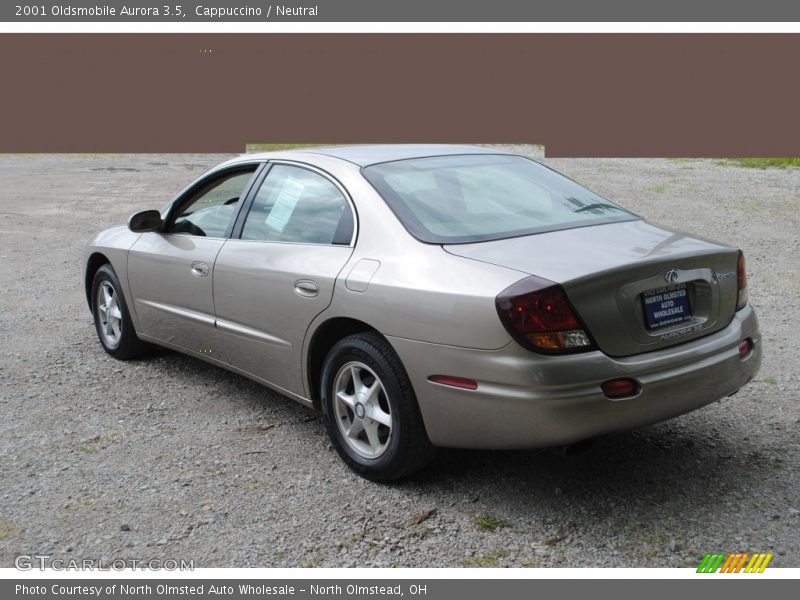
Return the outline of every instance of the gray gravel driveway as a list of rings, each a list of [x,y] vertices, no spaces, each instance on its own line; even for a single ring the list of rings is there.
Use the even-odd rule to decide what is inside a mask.
[[[800,566],[800,427],[797,329],[800,319],[800,169],[750,170],[709,160],[623,159],[549,159],[544,162],[654,221],[742,247],[748,261],[751,300],[759,312],[766,353],[760,376],[738,395],[672,421],[635,432],[601,438],[585,453],[442,451],[431,467],[414,479],[390,486],[369,483],[351,474],[332,451],[322,425],[311,411],[239,376],[166,350],[138,362],[118,363],[105,354],[97,341],[83,292],[81,250],[95,231],[123,222],[134,210],[158,207],[189,180],[225,157],[213,155],[0,155],[0,567],[12,566],[15,555],[41,553],[66,558],[184,558],[204,567],[263,566],[695,566],[707,550],[775,551],[774,566]],[[537,147],[517,147],[539,157]]]

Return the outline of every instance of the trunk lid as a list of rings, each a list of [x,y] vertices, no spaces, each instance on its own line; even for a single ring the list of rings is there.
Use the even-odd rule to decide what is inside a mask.
[[[642,220],[576,228],[488,242],[444,246],[445,251],[459,256],[507,267],[561,284],[601,350],[611,356],[628,356],[662,348],[710,334],[727,326],[734,314],[737,301],[737,270],[738,250],[693,236],[652,225]]]

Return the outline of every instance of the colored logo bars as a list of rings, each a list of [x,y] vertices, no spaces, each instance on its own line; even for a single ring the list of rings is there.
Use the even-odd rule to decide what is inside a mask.
[[[716,572],[723,573],[763,573],[766,568],[773,557],[773,553],[731,553],[729,554],[718,552],[716,553],[706,553],[697,569],[696,573],[712,573]]]

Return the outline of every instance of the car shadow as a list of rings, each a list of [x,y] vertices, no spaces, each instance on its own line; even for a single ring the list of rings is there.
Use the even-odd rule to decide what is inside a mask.
[[[752,463],[752,455],[741,445],[718,439],[710,443],[703,429],[703,420],[689,415],[674,421],[631,432],[607,436],[593,440],[589,447],[577,454],[564,453],[563,448],[532,451],[494,451],[442,450],[428,469],[401,485],[413,488],[434,498],[455,493],[462,503],[475,504],[475,513],[494,508],[509,517],[524,519],[543,513],[582,515],[614,525],[663,516],[667,507],[677,517],[685,519],[708,514],[709,503],[716,505],[750,490],[757,495],[762,476]],[[737,437],[734,431],[728,438]]]

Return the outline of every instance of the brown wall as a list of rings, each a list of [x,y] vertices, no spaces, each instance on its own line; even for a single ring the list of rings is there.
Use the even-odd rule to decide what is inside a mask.
[[[449,142],[545,143],[549,156],[800,156],[800,35],[792,34],[200,34],[5,34],[0,35],[0,152],[179,152],[242,151],[246,143]]]

